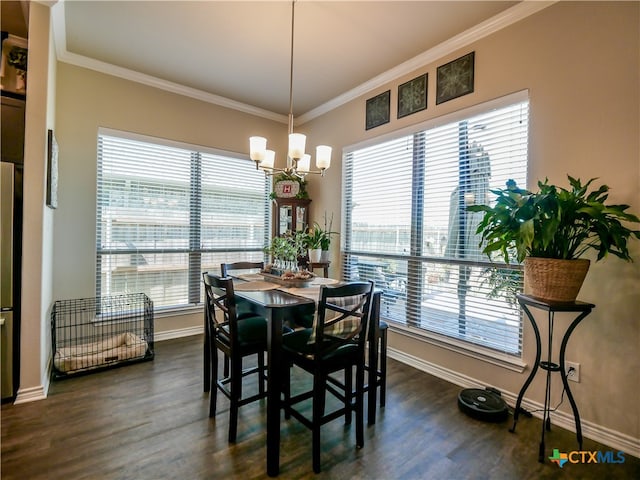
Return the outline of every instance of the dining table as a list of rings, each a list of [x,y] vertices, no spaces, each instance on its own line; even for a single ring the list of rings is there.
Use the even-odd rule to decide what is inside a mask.
[[[317,277],[303,286],[290,286],[269,282],[260,274],[250,274],[234,276],[234,290],[236,299],[244,302],[253,312],[262,316],[267,320],[267,398],[266,451],[267,475],[273,477],[279,475],[281,387],[284,369],[288,365],[283,365],[282,338],[283,326],[286,321],[314,314],[321,285],[342,283],[335,279]],[[377,381],[378,348],[380,303],[381,291],[375,288],[371,307],[368,337],[368,407],[368,425],[374,424],[376,416]],[[210,354],[208,333],[205,325],[204,365],[205,381],[205,390],[208,392],[210,380]]]

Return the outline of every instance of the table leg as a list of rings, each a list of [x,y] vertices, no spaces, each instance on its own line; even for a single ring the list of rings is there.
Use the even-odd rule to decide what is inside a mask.
[[[514,432],[520,411],[527,412],[521,409],[521,402],[525,392],[534,377],[538,367],[547,371],[542,427],[539,449],[539,461],[544,463],[545,451],[545,430],[551,430],[550,410],[551,398],[551,373],[559,371],[564,389],[569,399],[573,413],[576,426],[576,435],[580,451],[583,447],[581,425],[578,409],[570,389],[565,369],[566,347],[570,336],[579,323],[591,312],[595,305],[583,302],[550,302],[518,293],[517,298],[532,326],[536,337],[536,362],[531,373],[519,393],[514,414],[514,422],[510,431]],[[574,313],[578,315],[566,330],[562,338],[558,364],[552,362],[552,344],[554,325],[554,316],[555,312]],[[534,318],[527,305],[546,311],[548,315],[548,353],[546,361],[540,361],[541,349],[540,334]]]
[[[543,411],[543,415],[541,433],[541,439],[539,447],[539,455],[538,459],[540,463],[544,463],[545,449],[545,430],[550,430],[550,418],[551,372],[555,370],[555,366],[552,362],[551,356],[552,352],[553,334],[553,330],[554,322],[553,313],[551,312],[548,317],[548,333],[547,356],[547,361],[541,365],[546,371],[545,395]]]
[[[514,420],[513,425],[509,431],[513,433],[515,430],[520,413],[522,400],[526,391],[534,378],[538,369],[541,356],[541,340],[539,331],[531,313],[525,305],[521,305],[533,328],[536,340],[536,356],[531,373],[525,382],[519,393],[514,411]]]
[[[265,312],[268,323],[268,335],[267,339],[268,351],[268,358],[267,427],[267,474],[271,477],[277,476],[279,472],[280,426],[280,396],[282,379],[281,368],[289,368],[282,365],[282,318],[280,313],[269,307]]]
[[[581,320],[587,316],[590,312],[583,312],[573,321],[565,333],[561,343],[559,358],[560,366],[560,372],[563,384],[573,411],[576,428],[576,435],[579,446],[579,450],[582,450],[583,441],[582,437],[580,416],[577,406],[570,389],[564,365],[565,365],[565,357],[566,347],[570,336]]]
[[[550,380],[551,370],[547,370],[546,388],[543,412],[543,418],[541,430],[541,438],[539,446],[539,455],[538,460],[540,463],[544,463],[545,449],[545,430],[550,430],[550,414],[549,410],[550,406]]]

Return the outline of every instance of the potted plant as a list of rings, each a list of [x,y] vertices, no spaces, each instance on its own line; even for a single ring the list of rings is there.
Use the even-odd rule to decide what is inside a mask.
[[[333,218],[333,214],[332,214],[327,228],[327,216],[325,211],[324,218],[324,230],[322,230],[323,234],[321,240],[321,249],[322,251],[320,261],[323,262],[329,262],[329,250],[331,242],[331,236],[339,234],[337,232],[333,232],[332,229]],[[317,228],[320,227],[316,224]]]
[[[323,242],[325,238],[325,232],[321,229],[317,223],[314,223],[314,229],[308,229],[305,235],[304,239],[305,245],[308,250],[309,261],[312,263],[318,263],[321,257],[322,249]]]
[[[485,213],[476,231],[482,235],[483,252],[491,258],[496,255],[502,256],[508,264],[512,258],[525,263],[525,281],[532,295],[551,301],[575,301],[590,264],[589,260],[580,257],[592,249],[598,252],[596,262],[610,254],[631,262],[627,244],[631,236],[640,239],[640,231],[627,228],[622,222],[639,223],[640,219],[627,211],[629,205],[606,205],[609,187],[605,184],[589,192],[590,186],[595,179],[591,179],[583,185],[581,181],[568,175],[570,190],[549,184],[547,179],[538,182],[538,192],[533,192],[519,188],[513,180],[508,181],[504,189],[491,190],[497,197],[495,205],[476,205],[467,207],[468,211]]]
[[[304,255],[305,251],[305,235],[302,231],[294,234],[287,232],[285,235],[273,238],[270,246],[264,248],[264,252],[272,256],[273,268],[284,271],[289,270],[291,271],[297,268],[299,257]]]

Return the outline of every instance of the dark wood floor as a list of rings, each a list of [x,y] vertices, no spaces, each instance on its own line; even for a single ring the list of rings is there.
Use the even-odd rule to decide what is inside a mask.
[[[47,400],[18,405],[3,405],[1,413],[1,476],[3,480],[108,479],[154,480],[159,479],[248,479],[265,477],[265,404],[258,402],[241,408],[237,444],[227,444],[228,402],[219,396],[219,412],[215,419],[208,419],[208,395],[202,392],[201,336],[156,343],[156,358],[152,361],[76,378],[53,382]],[[461,413],[457,407],[458,387],[390,359],[387,407],[378,412],[377,424],[366,429],[365,446],[358,451],[355,447],[355,428],[337,420],[323,427],[323,471],[317,478],[346,479],[621,479],[640,478],[640,460],[626,454],[624,464],[566,464],[562,469],[548,460],[542,464],[536,461],[541,421],[535,418],[522,418],[515,434],[507,432],[510,422],[494,424],[477,421]],[[312,478],[310,432],[294,420],[282,421],[281,479]],[[577,448],[574,434],[554,426],[547,437],[548,456],[556,447],[563,453]],[[608,451],[612,449],[586,439],[584,449]]]

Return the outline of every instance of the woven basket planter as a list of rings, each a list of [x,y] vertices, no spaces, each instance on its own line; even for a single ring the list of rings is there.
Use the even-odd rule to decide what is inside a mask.
[[[525,285],[528,294],[547,301],[562,302],[574,302],[577,297],[591,262],[587,259],[566,260],[531,257],[527,257],[524,262],[525,268]]]

